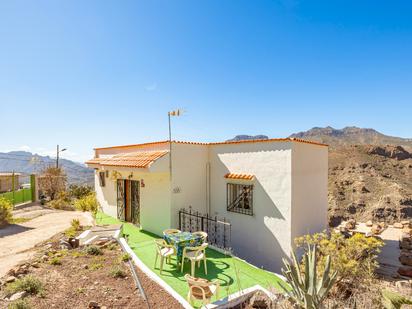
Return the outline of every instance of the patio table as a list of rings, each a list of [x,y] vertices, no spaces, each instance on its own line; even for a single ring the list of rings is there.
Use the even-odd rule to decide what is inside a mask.
[[[203,241],[202,237],[198,235],[193,235],[192,233],[188,232],[179,232],[181,233],[168,234],[164,235],[164,238],[167,243],[172,245],[174,246],[176,250],[177,260],[178,264],[180,264],[182,259],[183,251],[185,247],[196,247],[201,245]]]

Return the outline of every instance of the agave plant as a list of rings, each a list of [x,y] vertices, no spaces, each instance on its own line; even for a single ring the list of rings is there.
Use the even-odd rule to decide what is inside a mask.
[[[411,305],[412,303],[412,299],[410,299],[399,294],[388,290],[385,290],[381,292],[384,300],[383,304],[385,308],[390,309],[399,309],[404,305]]]
[[[300,308],[311,309],[317,309],[322,308],[322,303],[335,282],[337,275],[337,271],[331,272],[331,261],[330,256],[327,256],[324,269],[323,274],[318,274],[317,267],[317,261],[316,246],[308,246],[308,250],[303,257],[303,270],[294,253],[292,251],[292,264],[285,259],[283,259],[284,267],[282,270],[283,275],[284,275],[289,286],[285,284],[281,284],[281,287],[284,291]]]

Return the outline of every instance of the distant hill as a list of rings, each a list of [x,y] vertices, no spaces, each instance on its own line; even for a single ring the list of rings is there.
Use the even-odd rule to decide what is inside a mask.
[[[346,127],[342,129],[336,129],[329,126],[327,127],[315,127],[307,131],[292,134],[290,137],[305,139],[322,142],[328,144],[333,148],[341,146],[352,145],[391,145],[402,146],[412,151],[412,138],[404,138],[385,135],[371,128],[359,128],[354,126]]]
[[[389,136],[370,128],[347,127],[340,129],[329,127],[316,127],[306,131],[293,134],[289,137],[298,138],[322,142],[329,144],[329,175],[328,179],[329,223],[333,226],[338,224],[343,220],[351,218],[362,221],[370,220],[392,222],[412,217],[412,139]],[[261,135],[254,136],[240,135],[231,140],[261,139]]]
[[[9,172],[13,171],[28,174],[41,172],[44,168],[55,164],[55,159],[48,156],[42,156],[23,151],[12,151],[5,153],[0,153],[0,172]],[[69,183],[86,184],[93,185],[94,181],[94,174],[93,169],[89,169],[83,164],[65,159],[60,159],[59,164],[66,172]]]
[[[225,141],[234,141],[249,140],[266,139],[268,139],[268,136],[264,135],[257,135],[253,136],[249,135],[238,135],[233,138]]]

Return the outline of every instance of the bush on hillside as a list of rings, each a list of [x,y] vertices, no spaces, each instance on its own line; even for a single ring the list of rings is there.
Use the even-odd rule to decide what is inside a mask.
[[[83,185],[71,184],[69,187],[69,194],[71,198],[80,199],[81,199],[87,196],[92,193],[93,193],[93,189],[92,187],[87,185]]]
[[[7,199],[3,197],[0,197],[0,227],[9,223],[12,219],[12,212],[13,206],[11,202]]]
[[[70,198],[69,194],[65,191],[62,191],[58,193],[56,198],[48,203],[49,206],[55,209],[68,210],[74,210],[73,206],[72,205],[72,201]]]
[[[91,193],[86,196],[82,198],[75,201],[74,205],[77,210],[86,211],[88,211],[94,214],[98,211],[99,205],[99,204],[96,198],[95,193]]]
[[[383,245],[382,241],[373,237],[366,237],[365,235],[358,233],[346,239],[341,233],[332,232],[330,235],[323,233],[318,233],[311,235],[307,235],[295,239],[296,245],[304,250],[310,245],[316,245],[318,250],[319,257],[318,262],[318,267],[322,269],[327,257],[330,256],[332,260],[332,268],[338,272],[337,281],[339,287],[344,290],[350,292],[353,288],[374,277],[374,272],[378,265],[377,258],[380,249]]]

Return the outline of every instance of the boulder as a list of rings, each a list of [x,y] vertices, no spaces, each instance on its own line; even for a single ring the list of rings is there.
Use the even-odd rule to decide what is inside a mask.
[[[373,222],[370,220],[369,220],[364,224],[368,227],[372,227],[373,226]]]
[[[14,276],[9,276],[5,279],[5,283],[9,283],[14,282],[17,278]]]
[[[400,260],[401,264],[409,266],[412,266],[412,253],[401,253],[401,254],[399,258],[399,262]]]
[[[411,224],[409,220],[405,220],[401,221],[401,224],[405,227],[410,227],[410,223]]]
[[[400,275],[412,278],[412,267],[408,267],[404,266],[406,267],[399,267],[398,272]]]
[[[14,294],[9,297],[9,301],[13,301],[26,297],[28,293],[25,291],[20,291],[22,292],[18,292]]]
[[[100,307],[97,302],[93,301],[90,301],[88,305],[88,308],[93,309],[100,309]]]
[[[371,229],[371,233],[374,235],[379,235],[383,230],[383,229],[380,225],[376,224],[374,224]]]
[[[396,281],[396,288],[412,288],[412,281],[410,280],[399,280],[401,281]]]
[[[402,229],[403,227],[402,223],[398,222],[395,222],[393,225],[393,227],[398,229]]]
[[[60,248],[63,249],[68,249],[68,250],[72,249],[72,245],[68,242],[64,240],[60,240],[59,245]]]
[[[357,228],[356,227],[356,221],[353,219],[351,219],[347,221],[345,225],[346,228],[350,230],[353,229]]]
[[[406,234],[402,234],[402,236],[400,242],[400,248],[403,249],[412,250],[412,237],[410,235]]]

